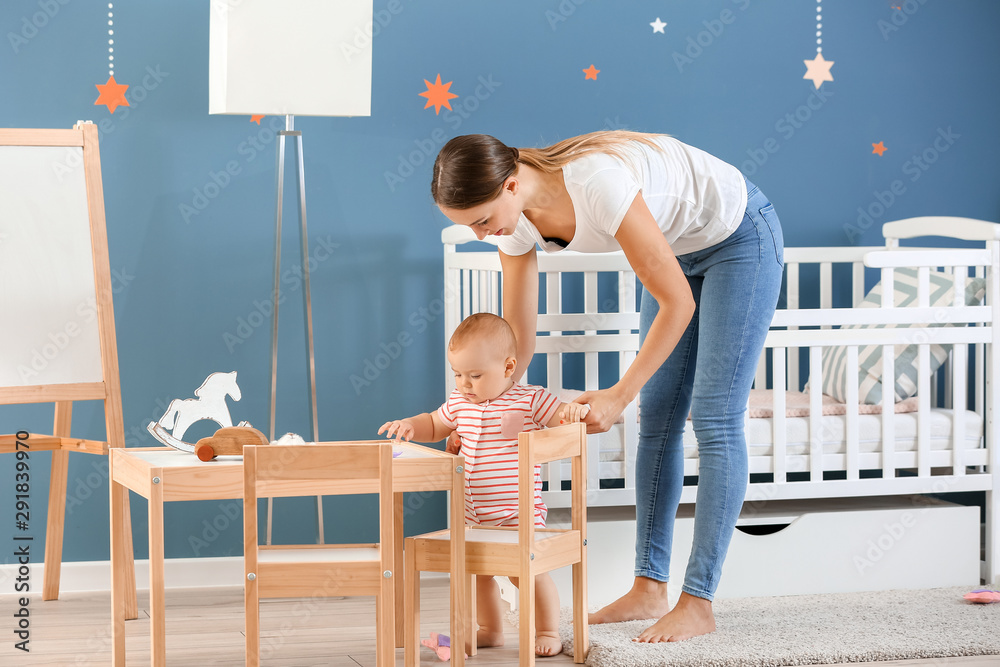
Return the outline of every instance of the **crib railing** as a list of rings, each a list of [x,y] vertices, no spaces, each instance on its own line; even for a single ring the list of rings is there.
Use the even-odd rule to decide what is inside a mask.
[[[895,426],[892,391],[883,392],[882,439],[885,447],[880,464],[883,478],[895,477],[897,470],[914,468],[918,477],[928,477],[942,455],[929,451],[929,408],[967,406],[970,375],[974,410],[984,417],[987,445],[993,442],[994,393],[992,379],[1000,371],[991,345],[997,337],[993,324],[997,319],[997,244],[994,224],[952,219],[918,219],[886,224],[887,247],[786,248],[786,273],[778,308],[757,370],[755,387],[774,389],[772,472],[775,485],[788,483],[785,446],[785,390],[801,390],[810,371],[810,415],[810,480],[817,484],[830,469],[822,454],[821,358],[824,347],[847,345],[847,367],[857,368],[858,349],[869,344],[883,345],[882,377],[894,378],[892,345],[918,344],[918,445],[916,453],[893,453]],[[598,387],[603,352],[617,355],[618,375],[625,372],[638,350],[635,276],[621,252],[587,256],[584,272],[577,253],[538,254],[540,281],[538,333],[533,369],[541,362],[550,391],[561,393],[568,355],[583,355],[583,384],[567,388],[589,390]],[[456,252],[456,245],[475,239],[469,230],[455,226],[444,233],[447,305],[445,323],[445,340],[464,317],[481,310],[502,314],[502,283],[497,252]],[[601,489],[600,447],[590,446],[589,483],[596,504],[632,504],[634,500],[634,464],[638,438],[635,402],[628,407],[623,423],[615,426],[624,450],[623,488]],[[831,465],[847,472],[847,484],[858,482],[863,459],[858,448],[858,386],[848,382],[847,444],[843,461]],[[905,266],[918,268],[918,306],[895,309],[891,302],[894,269]],[[984,241],[983,249],[902,249],[898,239],[929,234]],[[956,287],[956,304],[945,308],[931,308],[928,302],[928,274],[932,269],[952,274]],[[968,466],[995,465],[991,450],[965,451],[956,446],[948,467],[954,477],[964,477]],[[969,307],[960,302],[966,276],[987,278],[986,305]],[[945,377],[943,393],[930,372],[928,351],[931,343],[953,346],[947,363],[940,371]],[[567,475],[556,465],[544,470],[548,503],[559,507]],[[582,312],[564,312],[568,277],[582,274]],[[853,308],[880,277],[885,286],[882,308]],[[600,300],[598,285],[604,274],[616,275],[617,299]],[[916,325],[928,323],[958,325],[941,327],[842,329],[843,324]],[[955,443],[964,434],[964,410],[956,409],[952,426]],[[810,493],[797,480],[789,494]],[[692,502],[694,489],[686,490],[681,502]],[[988,483],[980,479],[966,483],[977,489]],[[454,379],[447,373],[449,392]],[[855,495],[848,487],[842,493]]]

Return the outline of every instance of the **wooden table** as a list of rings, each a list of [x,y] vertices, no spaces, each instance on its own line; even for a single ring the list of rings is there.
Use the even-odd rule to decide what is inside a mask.
[[[111,535],[121,535],[125,527],[125,502],[128,489],[148,499],[149,529],[151,664],[155,667],[166,667],[166,650],[164,570],[163,503],[173,501],[241,499],[243,495],[243,458],[236,456],[225,456],[209,462],[201,462],[195,455],[166,447],[151,448],[113,448],[109,451],[111,488]],[[396,646],[403,646],[403,492],[451,491],[450,518],[451,526],[464,526],[464,458],[412,443],[394,443],[393,476],[394,493]],[[112,589],[112,661],[116,667],[125,666],[125,631],[127,582],[134,582],[134,572],[129,572],[127,555],[117,540],[111,539]],[[464,646],[466,590],[464,530],[459,530],[452,541],[451,608],[453,646]],[[464,666],[464,653],[458,650],[452,658],[453,665]],[[317,495],[310,488],[301,488],[289,495],[302,496]]]

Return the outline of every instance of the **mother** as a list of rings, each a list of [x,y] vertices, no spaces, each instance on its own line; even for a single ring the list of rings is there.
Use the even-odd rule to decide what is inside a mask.
[[[637,637],[644,642],[678,641],[715,630],[711,604],[749,479],[743,416],[757,363],[777,301],[783,265],[782,231],[773,204],[733,166],[669,136],[610,130],[574,137],[545,148],[513,148],[488,135],[463,135],[450,140],[437,155],[431,189],[435,203],[452,222],[470,227],[480,239],[497,236],[503,274],[503,314],[517,334],[517,359],[530,360],[534,351],[538,304],[537,244],[547,253],[567,249],[586,253],[622,250],[642,284],[639,351],[629,369],[613,387],[583,394],[576,401],[589,403],[588,432],[606,432],[640,390],[641,420],[636,466],[637,534],[634,586],[624,596],[590,616],[593,623],[660,618]],[[667,595],[674,520],[683,485],[683,430],[689,414],[699,447],[699,472],[693,543],[679,602],[670,610]]]

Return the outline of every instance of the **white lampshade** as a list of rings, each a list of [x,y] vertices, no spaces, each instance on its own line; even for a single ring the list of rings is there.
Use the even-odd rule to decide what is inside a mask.
[[[370,116],[371,108],[373,0],[223,0],[211,2],[209,114],[351,116]]]

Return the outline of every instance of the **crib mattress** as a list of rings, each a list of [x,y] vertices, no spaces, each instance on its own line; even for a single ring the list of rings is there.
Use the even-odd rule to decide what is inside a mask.
[[[932,409],[930,413],[929,446],[932,451],[952,450],[953,411],[949,409]],[[750,456],[772,456],[773,418],[755,418],[749,420],[746,433]],[[822,417],[821,434],[824,454],[844,454],[846,447],[846,415],[828,415]],[[785,419],[786,456],[804,455],[809,453],[810,421],[809,417],[789,417]],[[859,453],[877,453],[881,451],[882,433],[882,415],[858,415]],[[916,451],[917,444],[918,413],[894,414],[895,441],[894,452]],[[620,427],[600,436],[600,461],[605,462],[620,462],[625,460]],[[980,448],[983,434],[983,418],[975,412],[965,411],[964,438],[957,445],[964,449]],[[688,423],[684,433],[684,455],[687,460],[697,458],[698,451],[696,438]]]

